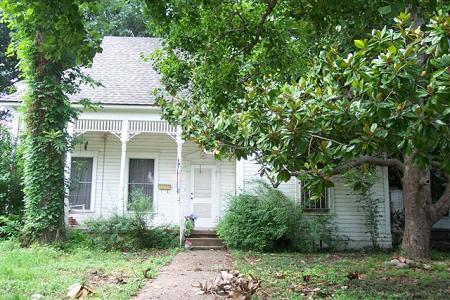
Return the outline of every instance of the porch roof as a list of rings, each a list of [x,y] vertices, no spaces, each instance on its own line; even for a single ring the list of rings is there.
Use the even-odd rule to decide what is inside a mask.
[[[94,88],[87,86],[82,86],[80,93],[70,96],[70,100],[74,103],[78,103],[82,98],[88,98],[94,103],[109,105],[146,105],[155,106],[155,100],[152,94],[152,90],[160,86],[160,76],[152,67],[151,62],[144,62],[141,56],[150,54],[155,50],[161,47],[161,40],[158,38],[136,37],[117,37],[107,36],[103,38],[101,46],[103,50],[101,53],[97,53],[93,61],[92,67],[85,69],[85,73],[90,76],[95,80],[100,81],[103,86]],[[19,87],[17,92],[7,96],[0,98],[0,102],[21,102],[21,97],[25,90]]]

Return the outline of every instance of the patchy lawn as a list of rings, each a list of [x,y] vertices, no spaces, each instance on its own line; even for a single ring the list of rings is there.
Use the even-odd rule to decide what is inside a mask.
[[[20,248],[16,241],[2,241],[0,245],[0,299],[29,299],[34,294],[40,294],[45,296],[41,299],[61,299],[66,295],[68,287],[75,283],[84,281],[95,288],[95,295],[89,298],[108,299],[129,299],[142,285],[144,281],[143,271],[150,268],[146,276],[155,276],[159,269],[170,261],[177,250],[159,250],[133,253],[107,252],[88,249],[82,249],[62,250],[51,247],[37,246],[29,248]]]
[[[257,294],[257,299],[295,299],[318,298],[349,299],[393,299],[397,298],[434,299],[450,299],[450,253],[433,253],[433,259],[426,268],[422,266],[415,268],[399,269],[387,263],[395,256],[394,254],[378,253],[358,253],[306,254],[288,253],[265,254],[252,252],[232,251],[232,255],[236,258],[235,265],[242,273],[255,275],[262,280],[262,287]]]

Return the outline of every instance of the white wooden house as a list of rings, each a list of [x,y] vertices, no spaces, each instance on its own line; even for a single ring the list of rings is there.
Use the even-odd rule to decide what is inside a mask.
[[[155,105],[151,91],[159,85],[159,76],[149,62],[143,62],[140,55],[149,53],[161,46],[158,38],[105,37],[102,44],[103,52],[96,55],[92,67],[86,72],[102,83],[104,87],[92,88],[84,87],[78,96],[70,98],[74,106],[78,105],[79,100],[86,97],[102,106],[96,111],[82,112],[75,123],[69,125],[69,130],[81,140],[68,156],[68,165],[73,167],[66,174],[78,177],[78,182],[70,193],[68,201],[68,216],[80,223],[89,218],[102,218],[117,213],[121,214],[126,212],[131,191],[137,186],[152,198],[153,209],[156,214],[154,222],[160,224],[180,224],[184,216],[194,212],[199,217],[195,226],[202,228],[214,228],[226,209],[228,196],[236,194],[250,187],[253,180],[258,178],[258,165],[251,161],[217,160],[193,143],[181,139],[179,130],[161,119],[159,106]],[[357,197],[341,178],[335,177],[335,187],[329,189],[323,199],[310,207],[307,213],[333,215],[339,233],[350,238],[349,248],[358,248],[370,245],[370,239],[365,226],[364,210],[356,201]],[[386,168],[379,168],[379,181],[373,186],[376,197],[381,199],[379,224],[380,244],[384,247],[391,247],[388,174]],[[295,179],[280,185],[280,189],[296,201],[304,201],[308,194],[301,191],[301,184]],[[20,104],[20,91],[0,99],[0,104],[15,111]],[[15,131],[20,130],[20,114],[16,112]]]

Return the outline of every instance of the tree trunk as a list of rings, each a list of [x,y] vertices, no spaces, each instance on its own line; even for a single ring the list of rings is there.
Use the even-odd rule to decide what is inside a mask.
[[[64,173],[66,152],[68,143],[65,129],[69,116],[68,110],[70,107],[66,100],[61,81],[63,70],[59,63],[48,61],[43,53],[36,52],[34,56],[34,67],[33,76],[29,76],[30,90],[23,103],[26,109],[25,120],[26,125],[25,150],[26,159],[24,165],[24,200],[25,204],[24,225],[20,239],[23,247],[35,242],[46,244],[64,239],[65,235],[64,209],[65,183]],[[41,34],[37,32],[35,42],[37,50],[41,45]],[[50,137],[48,133],[57,133]]]
[[[403,184],[405,215],[405,230],[403,235],[402,248],[408,255],[416,259],[423,259],[429,256],[431,232],[431,228],[433,224],[427,212],[427,208],[431,203],[430,171],[421,169],[413,165],[411,157],[406,157],[404,167]]]

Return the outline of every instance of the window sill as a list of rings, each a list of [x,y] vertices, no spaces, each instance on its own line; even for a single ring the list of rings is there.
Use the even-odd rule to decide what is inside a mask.
[[[93,210],[69,210],[69,214],[91,214],[96,212]]]
[[[311,215],[321,215],[330,214],[331,210],[332,209],[309,209],[305,208],[303,209],[304,213]]]

